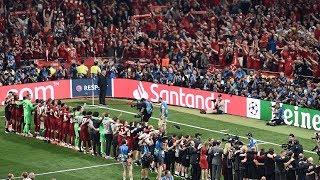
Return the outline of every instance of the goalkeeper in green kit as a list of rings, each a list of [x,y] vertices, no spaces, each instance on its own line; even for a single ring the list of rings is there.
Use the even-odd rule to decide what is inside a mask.
[[[26,136],[31,136],[32,138],[32,133],[31,135],[30,130],[32,119],[32,113],[35,109],[38,106],[34,106],[31,101],[30,94],[27,94],[24,98],[22,102],[23,108],[24,122],[23,135]]]

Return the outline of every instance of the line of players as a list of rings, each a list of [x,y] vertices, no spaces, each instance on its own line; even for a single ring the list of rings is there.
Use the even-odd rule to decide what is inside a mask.
[[[10,92],[5,101],[6,132],[13,132],[17,134],[29,137],[36,136],[37,139],[41,139],[51,143],[81,150],[82,144],[85,148],[85,152],[87,152],[90,145],[90,141],[99,131],[99,127],[101,123],[101,119],[105,119],[105,115],[100,118],[98,112],[87,112],[83,110],[83,107],[79,106],[72,109],[62,101],[49,99],[46,101],[40,100],[36,100],[34,104],[31,105],[31,115],[33,112],[34,135],[30,132],[30,127],[25,131],[25,126],[31,126],[31,122],[26,121],[26,111],[28,111],[25,101],[30,101],[30,95],[25,96],[22,101],[19,101],[17,94]]]
[[[30,94],[25,95],[22,101],[18,99],[18,95],[11,91],[6,98],[5,103],[6,133],[13,132],[28,137],[32,137],[34,136],[38,139],[44,140],[51,143],[75,149],[80,151],[89,152],[89,147],[92,147],[94,154],[99,155],[103,152],[107,151],[107,156],[109,156],[108,150],[105,150],[100,142],[107,141],[112,141],[112,138],[108,138],[108,132],[113,132],[110,128],[116,124],[120,134],[128,126],[123,122],[121,123],[119,119],[122,113],[117,117],[109,119],[108,112],[99,117],[99,112],[84,111],[83,107],[79,106],[71,109],[68,105],[59,100],[47,99],[49,100],[37,100],[32,104]],[[160,104],[161,117],[158,124],[161,129],[166,130],[166,118],[168,114],[168,104],[160,98],[159,100]],[[152,114],[153,108],[152,103],[143,99],[142,104],[143,107],[140,113],[142,114],[142,122],[147,123]],[[31,133],[31,124],[34,124],[34,134]],[[121,144],[121,139],[117,141]]]

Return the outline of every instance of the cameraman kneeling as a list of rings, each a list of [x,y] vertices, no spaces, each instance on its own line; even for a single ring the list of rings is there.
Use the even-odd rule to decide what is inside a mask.
[[[204,110],[205,109],[200,110],[200,113],[203,114],[223,114],[224,112],[224,102],[222,98],[222,95],[220,94],[219,93],[217,101],[216,99],[214,99],[212,101],[212,106],[213,104],[212,108],[213,107],[212,109]]]
[[[274,107],[274,119],[273,119],[268,122],[267,121],[267,125],[274,126],[278,125],[282,125],[285,124],[284,119],[284,109],[281,107],[279,102],[278,101]]]

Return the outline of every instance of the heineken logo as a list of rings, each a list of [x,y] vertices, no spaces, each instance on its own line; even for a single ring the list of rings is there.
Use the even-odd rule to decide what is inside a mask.
[[[319,111],[307,109],[308,108],[301,108],[297,106],[294,106],[293,109],[289,108],[285,108],[284,113],[285,124],[290,125],[307,129],[313,129],[317,131],[320,131],[320,118]]]

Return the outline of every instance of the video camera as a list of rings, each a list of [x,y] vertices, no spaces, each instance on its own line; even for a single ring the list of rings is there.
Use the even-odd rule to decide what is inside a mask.
[[[288,150],[292,147],[288,144],[281,144],[281,148],[284,150]]]
[[[141,111],[143,107],[143,99],[140,100],[136,99],[137,100],[133,100],[130,104],[131,108],[137,108],[135,109],[139,112],[135,115],[133,116],[136,118],[140,118],[142,117],[141,112]]]
[[[134,100],[131,102],[131,106],[132,108],[136,108],[137,110],[141,111],[141,110],[143,107],[143,103],[142,99],[140,100]]]

